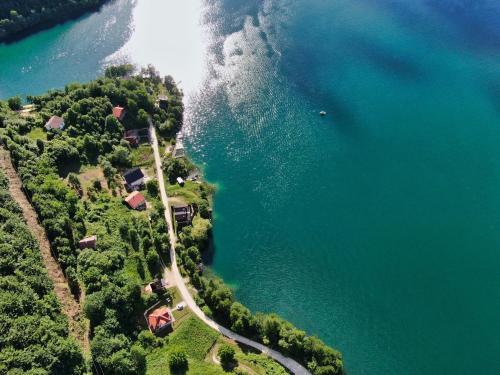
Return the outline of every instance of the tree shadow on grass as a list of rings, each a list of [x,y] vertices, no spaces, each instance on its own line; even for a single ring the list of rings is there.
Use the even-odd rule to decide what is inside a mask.
[[[224,371],[227,372],[233,372],[239,365],[238,361],[236,359],[228,363],[222,363],[221,361],[221,366]]]
[[[170,372],[173,375],[183,375],[187,374],[187,373],[189,369],[187,365],[185,368],[172,369],[171,367]]]
[[[65,178],[67,177],[69,173],[73,172],[78,174],[80,171],[81,165],[80,161],[71,161],[73,162],[68,162],[60,164],[58,167],[58,172],[60,177]]]

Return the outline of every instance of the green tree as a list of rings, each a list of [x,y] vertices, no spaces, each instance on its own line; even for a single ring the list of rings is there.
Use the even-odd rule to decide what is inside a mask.
[[[146,188],[150,196],[151,195],[153,197],[157,197],[159,193],[159,188],[158,181],[156,180],[148,180],[146,184]]]
[[[173,347],[170,351],[168,359],[169,367],[172,373],[183,374],[187,372],[188,368],[188,360],[185,351],[177,347]]]
[[[211,223],[208,219],[204,219],[198,216],[193,219],[192,225],[191,236],[192,240],[202,248],[207,243],[209,233],[212,227]]]
[[[77,174],[72,172],[68,174],[68,182],[72,188],[73,188],[78,191],[80,191],[82,187],[79,179]]]
[[[122,64],[124,65],[112,66],[106,68],[105,73],[105,77],[110,78],[114,78],[125,77],[133,73],[135,69],[134,65],[130,64]]]
[[[253,320],[250,310],[237,301],[231,305],[230,312],[231,329],[238,333],[245,335],[249,335],[253,334],[254,327]]]
[[[164,158],[162,163],[162,167],[165,172],[171,183],[175,182],[176,178],[179,177],[186,178],[188,175],[191,168],[190,164],[186,160],[182,158],[174,158],[169,156]]]
[[[112,153],[108,156],[109,160],[113,166],[122,167],[124,168],[129,167],[132,165],[130,150],[124,146],[118,145],[119,146],[114,146],[113,149]]]
[[[8,106],[13,110],[17,110],[15,111],[22,109],[22,101],[20,97],[19,96],[15,96],[8,99]]]
[[[227,344],[223,344],[219,346],[218,351],[218,356],[219,356],[222,367],[226,369],[228,368],[234,363],[235,359],[235,351],[233,347]]]
[[[141,109],[143,108],[139,109],[137,117],[137,123],[138,127],[143,128],[145,128],[149,126],[149,116],[147,112],[143,109]]]
[[[278,342],[280,338],[280,333],[282,321],[279,317],[274,314],[272,314],[265,317],[263,324],[263,334],[265,338],[265,344],[266,342],[274,347],[277,346]]]

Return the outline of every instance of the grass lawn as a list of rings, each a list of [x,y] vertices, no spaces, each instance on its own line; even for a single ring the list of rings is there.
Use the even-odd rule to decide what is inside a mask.
[[[152,168],[154,164],[154,157],[152,147],[148,144],[140,144],[138,147],[132,148],[131,155],[132,163],[134,167]]]
[[[221,375],[225,374],[221,367],[215,364],[212,364],[204,360],[207,354],[218,339],[219,334],[194,317],[191,317],[178,328],[173,331],[169,336],[168,345],[153,350],[147,357],[147,375],[166,375],[170,374],[168,363],[168,359],[169,349],[174,346],[179,347],[186,351],[188,356],[189,364],[188,374],[211,375]]]
[[[220,365],[214,362],[214,357],[216,356],[218,348],[222,343],[226,343],[234,347],[239,369],[250,375],[287,375],[288,373],[281,365],[263,354],[256,353],[238,345],[232,341],[225,338],[220,334],[207,326],[201,321],[193,316],[189,316],[182,325],[175,329],[169,336],[167,344],[160,348],[154,349],[151,353],[147,355],[147,375],[166,375],[171,374],[168,367],[168,359],[170,347],[178,347],[184,350],[188,356],[189,366],[187,374],[194,375],[225,375],[233,373],[224,371]]]
[[[202,186],[204,186],[206,191],[208,195],[210,195],[211,189],[209,185],[204,183],[202,184],[196,182],[190,181],[185,182],[184,186],[180,186],[179,184],[169,184],[167,179],[166,183],[167,189],[167,195],[170,197],[179,197],[188,204],[198,204],[202,199],[200,198],[202,191]]]
[[[27,137],[32,140],[35,141],[39,139],[46,141],[47,139],[47,135],[43,128],[35,127],[30,132],[26,134]]]
[[[85,195],[93,180],[99,180],[103,188],[107,190],[107,183],[102,171],[102,167],[98,166],[84,165],[86,166],[81,167],[79,177],[78,175],[83,190]]]

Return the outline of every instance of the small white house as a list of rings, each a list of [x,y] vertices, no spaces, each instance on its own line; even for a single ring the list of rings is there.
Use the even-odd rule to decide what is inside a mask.
[[[45,129],[47,130],[56,129],[62,130],[64,127],[64,119],[58,116],[52,116],[47,122],[45,125]]]

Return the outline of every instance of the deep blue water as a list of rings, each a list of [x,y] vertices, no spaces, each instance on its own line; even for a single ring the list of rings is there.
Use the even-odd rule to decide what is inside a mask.
[[[166,74],[173,72],[186,88],[187,116],[185,130],[192,157],[203,166],[208,179],[217,185],[214,271],[235,288],[238,297],[253,310],[276,311],[304,329],[343,351],[349,374],[500,374],[500,318],[500,1],[434,0],[245,0],[174,2],[141,0],[134,9],[128,0],[120,0],[95,14],[34,36],[13,45],[0,47],[0,96],[40,92],[72,80],[87,80],[102,72],[103,65],[120,59],[155,64]],[[322,109],[329,113],[322,119],[317,113]]]

